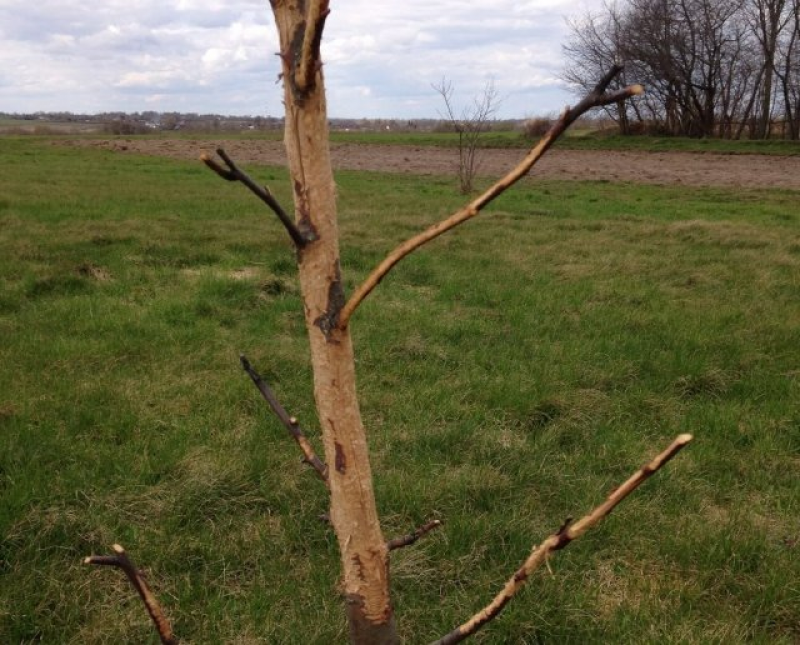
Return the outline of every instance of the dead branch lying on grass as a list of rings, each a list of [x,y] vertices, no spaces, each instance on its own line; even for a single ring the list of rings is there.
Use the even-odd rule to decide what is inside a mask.
[[[566,521],[559,530],[533,549],[528,558],[490,603],[466,622],[431,645],[450,645],[460,642],[470,636],[499,615],[505,606],[523,586],[531,574],[545,562],[551,553],[564,548],[610,514],[612,510],[640,485],[661,468],[692,440],[692,434],[682,434],[677,437],[669,447],[635,473],[625,482],[610,494],[607,500],[577,522]]]
[[[122,569],[141,598],[157,630],[162,643],[166,645],[177,645],[178,639],[174,635],[170,624],[163,612],[157,600],[151,591],[140,571],[135,566],[128,556],[124,548],[118,544],[113,544],[112,549],[116,555],[100,556],[89,556],[84,559],[84,564],[113,566]]]
[[[252,367],[246,356],[241,355],[240,359],[242,366],[280,421],[285,426],[299,446],[304,456],[303,461],[313,467],[324,483],[328,486],[328,467],[317,455],[295,417],[289,415],[280,403],[272,390],[262,378]]]
[[[238,167],[222,148],[218,148],[217,153],[227,166],[226,170],[207,154],[203,153],[200,158],[206,166],[227,181],[240,181],[265,203],[269,206],[286,229],[298,250],[316,238],[311,232],[307,233],[302,232],[291,218],[280,205],[266,186],[260,186],[248,175]]]
[[[338,323],[340,329],[346,328],[352,315],[360,304],[398,262],[423,245],[462,223],[476,216],[488,204],[525,176],[560,136],[575,120],[590,109],[610,104],[641,94],[644,90],[641,85],[634,85],[612,92],[607,92],[608,87],[613,79],[623,70],[622,66],[614,66],[601,80],[591,92],[574,107],[565,109],[559,118],[541,140],[518,165],[477,198],[450,216],[401,244],[388,255],[370,274],[356,290],[340,312]]]

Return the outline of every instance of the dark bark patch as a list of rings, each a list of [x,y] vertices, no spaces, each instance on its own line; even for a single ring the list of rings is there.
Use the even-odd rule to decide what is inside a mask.
[[[553,551],[561,550],[567,546],[573,539],[569,534],[569,528],[572,522],[572,518],[568,517],[556,533],[557,540],[556,544],[552,548]]]
[[[318,240],[319,236],[311,220],[310,207],[307,190],[299,180],[295,180],[293,185],[295,198],[295,203],[297,218],[297,227],[306,243],[312,242]]]
[[[345,596],[346,609],[350,631],[350,642],[357,643],[380,643],[389,645],[399,643],[393,613],[390,605],[384,613],[383,620],[379,622],[374,622],[366,617],[364,611],[364,597],[358,594],[350,593]]]
[[[517,583],[522,583],[526,581],[528,576],[523,567],[516,572],[514,576],[514,581]]]
[[[322,332],[325,336],[328,342],[332,342],[332,332],[336,328],[341,310],[344,306],[346,301],[342,284],[340,264],[337,258],[334,268],[334,277],[329,286],[327,307],[325,312],[316,319],[314,323]]]
[[[346,459],[342,445],[336,441],[335,446],[335,468],[337,472],[341,474],[345,474],[347,466],[346,463]]]

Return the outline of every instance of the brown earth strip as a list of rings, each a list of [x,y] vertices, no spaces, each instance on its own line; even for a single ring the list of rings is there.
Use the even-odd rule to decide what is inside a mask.
[[[800,189],[800,157],[785,157],[762,155],[729,155],[710,153],[615,151],[577,151],[556,149],[548,153],[532,172],[532,177],[562,180],[598,180],[673,185]],[[424,146],[401,146],[350,144],[334,144],[331,150],[335,169],[359,170],[428,175],[452,175],[457,165],[456,149]],[[111,140],[85,139],[63,141],[69,145],[97,147],[121,152],[197,160],[202,152],[212,153],[219,144],[239,163],[255,163],[269,165],[286,165],[282,142],[230,140],[216,142],[170,139],[132,139]],[[498,177],[508,171],[524,154],[523,150],[490,149],[481,151],[479,175]]]

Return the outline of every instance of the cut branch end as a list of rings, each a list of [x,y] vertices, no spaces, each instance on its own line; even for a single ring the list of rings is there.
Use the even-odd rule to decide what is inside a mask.
[[[150,589],[141,572],[129,558],[124,548],[118,544],[113,544],[112,549],[116,555],[98,556],[89,556],[83,559],[83,563],[88,565],[111,566],[121,569],[125,574],[141,598],[154,624],[163,645],[177,645],[178,640],[173,633],[171,626],[155,596]]]
[[[393,539],[387,542],[387,547],[389,551],[391,551],[411,545],[428,533],[442,525],[441,520],[433,520],[418,528],[412,533]]]

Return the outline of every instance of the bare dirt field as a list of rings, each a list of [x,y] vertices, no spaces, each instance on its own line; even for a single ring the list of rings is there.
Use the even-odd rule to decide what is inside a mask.
[[[553,150],[547,154],[531,173],[534,178],[569,180],[599,180],[695,186],[717,186],[800,189],[800,157],[784,157],[761,155],[729,155],[710,153],[684,153],[676,152],[654,153],[634,151],[585,151]],[[334,168],[430,175],[447,175],[453,173],[457,162],[455,149],[430,147],[347,144],[334,144],[332,148]],[[159,140],[133,138],[124,140],[69,140],[68,145],[100,147],[124,153],[134,153],[185,159],[197,159],[202,152],[213,153],[215,147],[222,146],[237,162],[284,165],[286,161],[282,143],[274,141],[251,141],[233,140],[214,142],[169,139]],[[523,150],[480,150],[480,174],[497,178],[519,161],[524,154]]]

